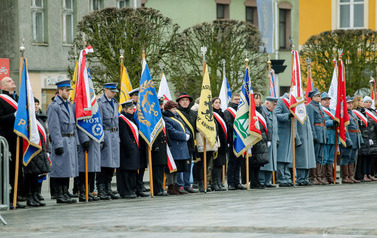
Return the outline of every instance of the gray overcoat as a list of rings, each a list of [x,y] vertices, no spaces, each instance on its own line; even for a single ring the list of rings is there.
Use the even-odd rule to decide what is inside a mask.
[[[100,172],[101,170],[101,156],[100,143],[97,142],[90,138],[89,137],[88,135],[78,128],[77,130],[80,143],[81,143],[78,150],[78,154],[79,172],[85,172],[85,153],[82,146],[83,143],[89,141],[90,145],[88,152],[88,172]]]
[[[271,138],[271,144],[268,148],[268,153],[269,163],[265,164],[264,166],[259,169],[262,171],[276,171],[277,167],[277,144],[279,143],[278,128],[278,124],[277,119],[274,112],[270,112],[264,104],[262,108],[265,114],[265,118],[267,122],[268,134],[269,134],[268,138]]]
[[[295,159],[295,163],[296,169],[307,169],[314,168],[316,167],[315,156],[313,138],[312,131],[310,123],[310,119],[311,118],[307,117],[304,123],[305,124],[297,123],[297,131],[299,136],[302,143],[300,146],[296,146]]]
[[[51,103],[47,109],[47,119],[50,137],[51,137],[51,157],[52,166],[50,174],[50,177],[63,178],[70,177],[74,177],[78,176],[78,161],[77,146],[79,145],[78,141],[75,118],[75,112],[71,103],[69,101],[68,104],[69,112],[64,104],[63,100],[60,96],[56,96],[52,103]],[[63,147],[64,151],[62,155],[55,155],[55,149]],[[73,133],[73,136],[68,137],[64,135],[71,134]]]

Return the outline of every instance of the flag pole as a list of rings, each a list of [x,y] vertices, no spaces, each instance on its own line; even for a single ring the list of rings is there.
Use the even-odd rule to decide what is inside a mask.
[[[250,182],[249,174],[250,176],[249,171],[250,173],[249,168],[249,154],[247,149],[245,156],[246,162],[246,186],[247,190],[250,190],[250,183],[249,180]],[[248,68],[249,59],[247,58],[245,59],[246,69]],[[251,100],[251,96],[250,92],[248,96],[249,98],[249,103]]]
[[[222,167],[222,184],[226,183],[225,182],[225,176],[226,168],[224,164]],[[222,59],[223,69],[223,80],[225,77],[225,66],[226,62],[225,59]]]
[[[85,193],[86,201],[87,203],[89,198],[88,179],[88,151],[85,151]]]
[[[337,153],[338,145],[337,147],[338,140],[337,142],[338,133],[338,129],[339,129],[341,128],[336,125],[335,126],[335,146],[334,151],[335,149],[334,154],[334,170],[333,177],[334,175],[333,181],[334,179],[334,184],[336,184],[336,178],[337,172],[336,168],[337,164]],[[334,67],[336,67],[336,63],[334,63]]]
[[[153,180],[152,161],[151,146],[152,145],[148,145],[148,157],[149,169],[150,185],[150,193],[152,198],[154,197],[154,193]],[[145,52],[143,49],[142,54],[142,59],[145,60]]]
[[[14,185],[13,192],[13,209],[16,209],[17,203],[18,184],[19,168],[20,152],[19,154],[20,146],[20,138],[17,134],[16,150],[16,154],[15,171]],[[24,42],[24,38],[22,38],[21,43],[20,50],[21,54],[20,61],[20,67],[19,74],[20,72],[19,79],[19,84],[21,87],[22,73],[24,57],[24,54],[25,48],[23,44]]]
[[[206,149],[206,139],[204,135],[203,137],[203,158],[204,182],[204,190],[206,194],[207,192],[207,172]],[[207,48],[203,46],[201,49],[203,57],[203,78],[204,78],[206,62],[205,61],[205,56],[207,49]]]
[[[294,128],[295,117],[293,117],[291,118],[291,122],[292,140],[292,181],[294,186],[295,186],[296,180],[295,175],[296,177],[296,173],[295,156],[295,126]],[[290,35],[289,40],[291,44],[291,49],[293,52],[294,47],[293,43],[293,39]],[[294,54],[292,54],[291,58],[292,68],[294,64]]]
[[[268,68],[268,72],[269,76],[268,78],[272,77],[270,76],[271,70],[271,62],[270,55],[268,55],[268,62],[267,60]],[[272,183],[275,184],[275,183],[276,177],[275,179],[276,174],[275,176],[275,171],[272,171]],[[272,94],[271,96],[273,96]]]

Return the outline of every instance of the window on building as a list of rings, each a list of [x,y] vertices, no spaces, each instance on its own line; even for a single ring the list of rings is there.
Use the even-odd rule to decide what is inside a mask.
[[[62,10],[63,22],[63,43],[67,43],[69,44],[73,43],[74,35],[74,0],[62,0]]]
[[[279,48],[282,49],[289,49],[290,47],[289,41],[289,37],[291,34],[291,6],[288,2],[284,2],[279,4],[279,34],[278,32],[279,38]]]
[[[104,6],[103,0],[90,0],[90,9],[91,11],[98,10],[102,9]]]
[[[229,4],[217,4],[217,19],[229,19]]]
[[[363,28],[364,26],[364,0],[339,0],[339,28]]]
[[[246,7],[246,21],[251,23],[257,26],[258,26],[258,19],[257,8],[255,7]]]
[[[118,8],[129,7],[130,7],[130,0],[118,0]]]
[[[45,1],[43,0],[32,0],[31,8],[32,12],[32,38],[34,42],[36,42],[45,43],[46,41],[45,36],[47,36],[47,31],[46,33],[47,27],[46,28],[47,21],[46,15]]]

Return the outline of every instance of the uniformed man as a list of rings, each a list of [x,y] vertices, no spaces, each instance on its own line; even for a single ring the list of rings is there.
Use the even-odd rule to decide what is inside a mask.
[[[326,180],[331,184],[335,183],[334,182],[333,175],[333,166],[335,155],[335,133],[337,122],[334,120],[335,110],[329,108],[330,102],[331,97],[325,92],[324,91],[321,95],[321,105],[323,106],[325,121],[326,122],[327,136],[328,139],[326,144],[324,146],[324,156],[322,166],[324,166],[325,176]],[[338,137],[337,142],[338,146],[340,145],[340,141]]]
[[[289,107],[289,101],[287,93],[283,95],[283,97],[279,98],[275,109],[275,113],[278,123],[278,135],[280,139],[279,144],[277,151],[277,182],[279,183],[279,187],[288,187],[293,186],[292,182],[291,173],[289,167],[293,160],[292,145],[292,125],[291,120],[294,120],[294,115],[290,112]],[[301,145],[300,137],[297,133],[297,130],[295,130],[295,146]],[[297,123],[295,121],[295,126]]]
[[[139,88],[135,88],[137,89],[134,89],[129,92],[128,93],[128,94],[133,101],[131,102],[133,102],[134,110],[136,110],[136,106],[139,99]]]
[[[16,151],[16,147],[17,135],[13,131],[15,119],[15,115],[17,108],[18,97],[15,91],[16,90],[16,86],[12,78],[8,77],[4,77],[0,82],[1,93],[0,96],[0,136],[2,136],[7,140],[11,154],[11,159],[9,163],[10,183],[11,186],[10,201],[12,201],[13,195],[13,190],[15,174]],[[23,178],[22,177],[22,164],[20,159],[19,174],[19,179]],[[17,202],[17,208],[25,208],[26,206],[22,204]],[[20,181],[18,190],[20,193],[20,188],[22,188]]]
[[[55,178],[56,188],[56,197],[57,203],[75,203],[76,199],[71,199],[68,193],[69,178],[78,176],[78,160],[77,147],[79,144],[77,134],[75,116],[75,111],[72,104],[69,101],[71,86],[71,80],[65,80],[57,83],[58,92],[54,99],[47,109],[47,119],[51,141],[51,156],[52,168],[50,173],[50,177]]]
[[[350,123],[347,127],[346,138],[346,143],[347,147],[341,146],[342,154],[340,163],[341,171],[342,183],[360,183],[360,181],[354,178],[355,161],[358,150],[363,142],[359,125],[359,119],[352,110],[353,106],[353,99],[348,95],[346,99],[347,103],[347,107],[349,118]]]
[[[322,166],[324,154],[324,146],[327,141],[327,133],[325,121],[324,112],[320,104],[321,100],[321,94],[316,87],[307,95],[311,98],[311,102],[307,106],[307,114],[310,119],[311,126],[313,135],[313,139],[315,151],[316,164],[316,168],[310,170],[310,175],[312,183],[315,183],[316,180],[323,184],[328,184],[324,176],[325,172],[325,166]]]
[[[260,168],[259,176],[260,184],[268,188],[272,188],[276,186],[271,184],[273,179],[272,175],[273,171],[276,171],[277,167],[277,149],[279,145],[278,126],[277,119],[275,115],[274,110],[276,106],[278,98],[273,97],[269,96],[270,97],[266,97],[266,101],[262,107],[267,122],[268,134],[270,135],[267,137],[272,139],[268,142],[269,146],[268,147],[268,152],[269,162]]]
[[[119,134],[119,128],[118,105],[114,97],[118,91],[117,87],[117,83],[104,83],[104,92],[103,96],[98,99],[98,103],[102,120],[104,132],[104,141],[103,146],[101,152],[101,172],[97,174],[96,180],[98,192],[98,196],[103,200],[107,200],[109,196],[113,199],[118,199],[121,197],[117,193],[111,190],[111,183],[114,172],[114,169],[119,168],[120,162],[120,148],[119,141],[120,143]]]
[[[119,125],[120,147],[120,166],[117,172],[117,186],[118,192],[122,198],[127,199],[132,199],[137,197],[136,193],[137,191],[136,185],[137,177],[137,172],[140,168],[140,162],[139,139],[139,133],[137,125],[134,119],[134,113],[133,100],[131,99],[121,104],[122,108],[121,114],[119,117]]]

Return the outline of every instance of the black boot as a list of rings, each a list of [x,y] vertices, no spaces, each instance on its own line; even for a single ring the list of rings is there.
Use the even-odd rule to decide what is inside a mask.
[[[79,188],[79,201],[82,202],[86,202],[86,192],[85,185],[80,185]],[[88,196],[88,200],[89,202],[93,201],[93,198],[89,196],[89,193]]]
[[[47,204],[45,203],[40,200],[39,201],[38,192],[35,192],[33,195],[34,199],[38,204],[39,202],[39,206],[44,206]]]
[[[56,185],[55,188],[55,192],[57,203],[65,203],[69,204],[70,203],[67,199],[63,194],[63,186],[61,185]]]
[[[101,199],[97,196],[96,196],[89,192],[89,196],[92,200],[93,201],[98,201]]]
[[[51,199],[57,199],[57,193],[56,189],[58,185],[57,184],[57,179],[52,177],[50,177],[50,191]]]
[[[111,199],[120,199],[120,195],[115,192],[111,190],[111,183],[107,183],[106,186],[106,191],[107,195],[111,197]]]
[[[33,194],[30,193],[27,198],[27,206],[33,207],[37,207],[40,206],[38,202],[35,201]]]
[[[67,185],[63,185],[63,196],[67,199],[65,200],[69,203],[76,203],[77,201],[76,199],[72,199],[68,191],[68,187]]]
[[[112,198],[106,194],[104,190],[104,187],[102,183],[97,183],[98,197],[102,200],[109,200]]]
[[[39,184],[38,182],[37,189],[37,196],[39,201],[43,201],[44,199],[45,198],[41,195],[42,183],[41,181]]]

